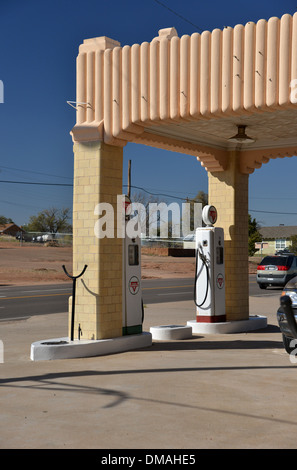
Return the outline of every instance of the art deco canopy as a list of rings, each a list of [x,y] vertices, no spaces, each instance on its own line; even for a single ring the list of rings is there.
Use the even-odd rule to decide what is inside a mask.
[[[141,143],[194,155],[208,171],[222,171],[226,166],[228,151],[237,145],[227,140],[236,133],[238,124],[247,124],[247,132],[256,142],[239,148],[242,153],[240,166],[243,173],[250,173],[273,157],[297,155],[297,14],[247,24],[179,37],[174,28],[160,30],[159,35],[150,42],[121,47],[117,41],[104,37],[88,39],[80,46],[77,61],[77,121],[72,131],[74,141],[87,141],[102,140],[110,145],[123,146],[128,142]]]

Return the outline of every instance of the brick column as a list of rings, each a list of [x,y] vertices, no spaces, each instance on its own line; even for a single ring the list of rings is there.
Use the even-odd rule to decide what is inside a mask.
[[[248,175],[240,173],[239,168],[240,156],[240,152],[236,151],[230,151],[228,157],[228,167],[226,171],[220,172],[209,173],[209,203],[215,206],[218,212],[218,219],[215,225],[224,229],[225,247],[226,302],[226,317],[227,321],[240,320],[245,320],[249,318],[249,295],[248,262]]]
[[[77,338],[79,323],[82,331],[81,339],[101,339],[122,336],[122,239],[117,237],[117,195],[122,194],[122,171],[123,149],[100,142],[74,143],[74,188],[73,211],[73,275],[79,274],[86,263],[88,267],[83,277],[77,280],[74,337]],[[93,230],[100,216],[93,212],[98,203],[110,203],[114,210],[114,238],[98,238]],[[70,315],[71,313],[71,299],[70,301]]]

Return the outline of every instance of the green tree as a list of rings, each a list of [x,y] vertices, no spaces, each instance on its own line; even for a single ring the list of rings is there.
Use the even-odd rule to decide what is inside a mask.
[[[255,244],[256,242],[260,242],[262,241],[262,237],[259,231],[259,226],[255,218],[253,220],[250,215],[249,213],[248,232],[248,237],[249,235],[248,244],[248,256],[252,256],[259,250],[255,248]]]
[[[290,252],[295,253],[293,254],[297,254],[297,235],[292,235],[290,241],[291,243],[288,248]]]
[[[7,218],[4,216],[0,216],[0,225],[4,225],[9,223],[13,223],[13,220],[11,218]]]
[[[208,203],[208,194],[201,190],[197,194],[193,199],[187,199],[187,202],[190,203],[190,208],[189,206],[190,214],[190,228],[191,230],[195,230],[196,229],[195,225],[194,216],[194,211],[195,203],[201,203],[202,205],[202,210]]]
[[[197,194],[193,199],[189,199],[188,202],[192,203],[199,202],[197,203],[202,203],[202,207],[203,207],[208,204],[208,194],[201,190]]]
[[[55,233],[59,232],[65,233],[69,233],[72,231],[72,227],[68,221],[70,217],[70,208],[63,209],[51,208],[40,212],[35,216],[31,216],[25,230],[32,232],[46,232]]]

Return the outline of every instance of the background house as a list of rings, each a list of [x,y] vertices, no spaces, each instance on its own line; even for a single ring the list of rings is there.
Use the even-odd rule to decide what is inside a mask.
[[[5,235],[13,236],[14,237],[16,236],[18,232],[24,232],[24,230],[15,224],[13,223],[10,223],[6,224],[0,225],[0,236]]]
[[[290,246],[291,242],[290,238],[294,235],[297,235],[297,226],[290,226],[280,225],[278,226],[263,227],[258,230],[263,237],[262,244],[259,242],[254,245],[260,250],[257,252],[257,256],[262,253],[262,255],[271,254],[275,254],[276,251],[281,250]]]

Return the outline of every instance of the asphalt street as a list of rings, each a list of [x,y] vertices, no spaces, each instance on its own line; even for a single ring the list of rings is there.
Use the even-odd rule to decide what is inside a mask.
[[[22,319],[37,315],[51,314],[65,312],[68,310],[68,299],[72,292],[72,282],[63,284],[47,285],[17,286],[4,286],[0,287],[0,322],[9,319]],[[143,301],[145,305],[159,303],[184,301],[193,299],[194,280],[191,278],[183,278],[181,279],[151,279],[142,281],[143,297]],[[266,290],[260,290],[256,282],[255,275],[250,275],[249,284],[250,297],[263,297],[280,296],[282,288],[269,288]]]

